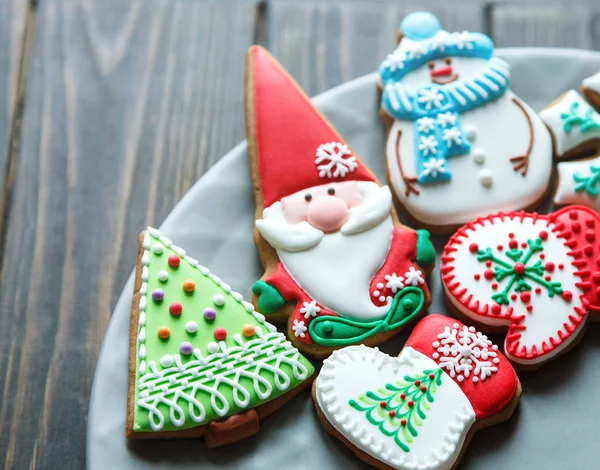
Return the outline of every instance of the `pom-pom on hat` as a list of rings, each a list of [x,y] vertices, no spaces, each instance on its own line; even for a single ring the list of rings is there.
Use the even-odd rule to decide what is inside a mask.
[[[263,48],[254,45],[248,50],[246,65],[246,102],[247,132],[250,150],[256,156],[264,207],[268,207],[282,198],[302,190],[329,183],[348,181],[375,181],[375,177],[344,142],[342,138],[313,105],[296,83],[274,58]]]
[[[485,34],[465,31],[461,32],[450,32],[443,30],[437,17],[429,12],[419,11],[407,15],[401,23],[400,28],[402,38],[396,50],[387,56],[380,66],[380,77],[384,85],[390,81],[397,81],[401,79],[408,73],[432,60],[447,57],[472,57],[489,59],[493,56],[494,48],[492,40]]]

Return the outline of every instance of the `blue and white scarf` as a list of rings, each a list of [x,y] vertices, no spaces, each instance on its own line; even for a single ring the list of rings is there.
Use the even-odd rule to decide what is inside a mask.
[[[451,175],[445,159],[469,152],[471,145],[460,125],[460,114],[495,100],[507,90],[509,85],[509,66],[501,59],[492,56],[487,67],[480,76],[443,85],[430,85],[418,88],[391,81],[385,86],[382,98],[382,107],[397,120],[410,120],[415,122],[415,151],[418,183],[426,183],[449,180]]]

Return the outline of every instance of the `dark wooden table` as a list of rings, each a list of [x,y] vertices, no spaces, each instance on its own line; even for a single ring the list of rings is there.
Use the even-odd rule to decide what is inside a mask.
[[[137,233],[148,224],[158,226],[185,192],[204,172],[244,137],[242,86],[245,48],[254,43],[266,45],[312,95],[374,70],[394,45],[396,26],[407,12],[427,8],[438,15],[447,29],[483,30],[492,36],[498,46],[557,46],[600,49],[600,6],[597,1],[497,1],[353,1],[131,0],[39,0],[0,0],[0,264],[0,468],[81,469],[85,466],[86,415],[95,364],[114,305],[135,262]]]

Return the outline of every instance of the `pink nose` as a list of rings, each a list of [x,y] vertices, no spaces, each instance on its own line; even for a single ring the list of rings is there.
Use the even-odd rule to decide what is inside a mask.
[[[334,232],[340,229],[344,223],[348,220],[349,212],[346,203],[341,199],[337,197],[327,195],[315,198],[310,203],[307,210],[307,220],[312,226],[327,233]]]

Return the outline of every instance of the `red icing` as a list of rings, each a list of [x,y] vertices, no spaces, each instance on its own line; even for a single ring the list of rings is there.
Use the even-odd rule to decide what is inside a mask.
[[[315,162],[315,152],[321,144],[332,142],[344,142],[342,138],[316,109],[290,76],[266,50],[254,45],[249,52],[249,72],[253,81],[253,93],[249,93],[247,97],[254,111],[254,130],[261,189],[265,208],[284,197],[310,187],[332,182],[339,182],[351,180],[362,181],[374,181],[374,177],[368,169],[359,162],[359,166],[345,177],[321,178]]]
[[[563,343],[578,327],[585,318],[587,312],[600,315],[600,289],[595,289],[594,284],[600,283],[600,244],[590,243],[599,238],[597,233],[600,227],[597,221],[600,217],[596,212],[585,207],[571,206],[548,215],[520,212],[499,213],[474,220],[458,230],[451,238],[445,248],[442,257],[442,277],[448,291],[470,316],[476,315],[481,323],[487,323],[486,318],[505,319],[508,331],[505,341],[505,349],[513,356],[526,361],[548,354]],[[498,218],[504,219],[508,217],[522,220],[526,218],[546,221],[548,228],[539,232],[539,238],[544,241],[553,238],[561,239],[567,248],[577,281],[576,285],[579,289],[574,292],[566,290],[558,298],[562,297],[563,307],[557,304],[557,308],[565,308],[565,321],[561,329],[547,339],[541,347],[528,351],[520,343],[521,334],[527,327],[525,313],[535,310],[531,302],[531,292],[524,292],[519,295],[522,302],[508,305],[499,305],[491,300],[487,303],[473,298],[468,289],[469,279],[457,279],[454,270],[454,259],[456,248],[459,244],[477,242],[479,246],[485,248],[484,240],[477,240],[473,234],[477,228]],[[546,260],[544,267],[547,273],[543,278],[547,281],[552,281],[552,276],[548,273],[565,269],[565,264],[552,259],[551,253],[541,253],[540,259]],[[537,295],[546,295],[544,290],[535,285],[533,291]],[[514,233],[506,239],[510,247],[514,246]],[[514,267],[515,272],[520,272],[523,268],[516,263]],[[484,265],[489,269],[491,263],[487,261]],[[509,299],[515,298],[511,292]]]
[[[403,276],[413,264],[411,260],[416,257],[416,247],[417,235],[415,231],[400,227],[395,227],[393,232],[391,245],[385,262],[373,278],[369,287],[371,293],[376,290],[380,291],[380,296],[393,296],[392,291],[385,286],[386,282],[385,276],[394,272],[399,276]],[[290,317],[289,323],[293,324],[294,320],[302,321],[307,328],[314,317],[306,319],[300,310],[305,302],[313,301],[304,290],[298,286],[282,264],[278,263],[274,271],[264,279],[269,285],[273,286],[286,301],[297,301],[294,311]],[[321,312],[316,316],[332,315],[337,316],[337,314],[319,305]],[[296,340],[309,344],[313,344],[309,334],[305,334],[304,338],[296,336]],[[386,303],[372,296],[372,300],[375,305],[380,306]],[[429,294],[426,284],[419,285],[427,297]],[[377,283],[384,283],[384,289],[377,289]]]
[[[478,419],[485,418],[498,412],[511,401],[517,389],[518,380],[515,372],[509,362],[498,350],[497,352],[500,361],[497,365],[498,371],[494,373],[484,381],[473,382],[471,378],[467,378],[463,382],[453,379],[465,394],[472,406]],[[456,322],[460,327],[464,325],[455,319],[432,313],[417,324],[408,340],[406,345],[426,355],[436,362],[439,362],[432,357],[435,350],[432,344],[447,325],[451,329]],[[442,369],[445,373],[448,369]]]

